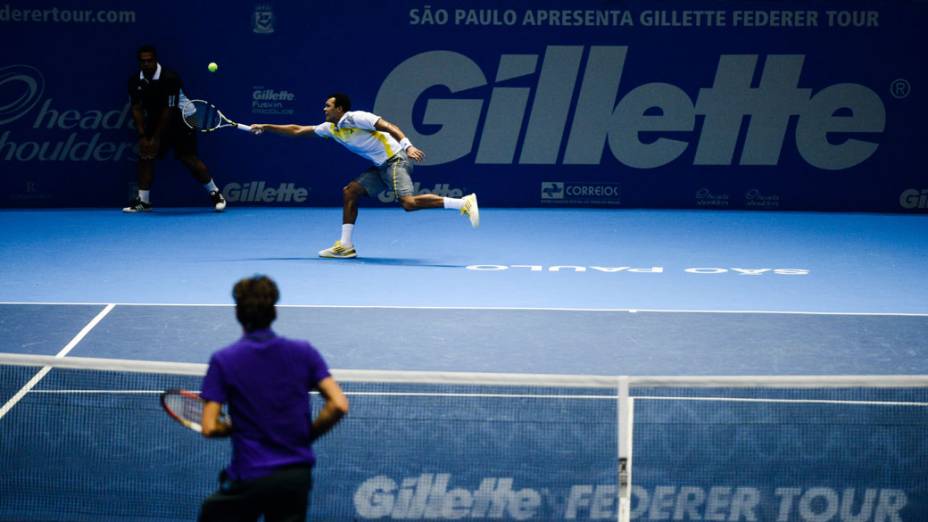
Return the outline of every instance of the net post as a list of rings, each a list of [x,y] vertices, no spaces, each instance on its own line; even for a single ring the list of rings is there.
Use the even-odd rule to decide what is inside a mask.
[[[625,376],[619,376],[617,384],[618,389],[617,398],[618,402],[617,413],[618,465],[617,469],[618,475],[618,501],[619,507],[617,515],[619,522],[629,522],[631,501],[630,497],[631,479],[632,417],[632,400],[629,395],[629,378]]]

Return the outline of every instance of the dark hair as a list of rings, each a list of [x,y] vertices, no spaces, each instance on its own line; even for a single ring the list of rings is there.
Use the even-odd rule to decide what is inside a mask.
[[[236,318],[247,332],[268,328],[276,318],[275,304],[279,298],[279,291],[274,281],[263,275],[256,275],[249,278],[243,278],[235,284],[232,294],[236,304]]]
[[[153,45],[149,44],[144,44],[138,48],[136,56],[138,57],[143,53],[152,53],[155,58],[157,58],[157,50]]]
[[[342,107],[345,112],[349,111],[351,107],[351,103],[350,99],[348,95],[343,93],[338,92],[329,95],[326,99],[331,98],[335,99],[334,107]]]

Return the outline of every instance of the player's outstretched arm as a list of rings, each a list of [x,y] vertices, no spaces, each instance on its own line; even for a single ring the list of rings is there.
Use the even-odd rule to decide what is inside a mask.
[[[416,161],[421,161],[425,156],[424,152],[412,145],[401,129],[394,124],[382,118],[377,120],[374,126],[376,130],[388,133],[401,144],[409,157]]]
[[[287,124],[283,125],[275,124],[250,124],[251,132],[255,134],[261,134],[266,131],[269,132],[289,136],[315,136],[315,126],[309,125],[306,126],[294,124]]]

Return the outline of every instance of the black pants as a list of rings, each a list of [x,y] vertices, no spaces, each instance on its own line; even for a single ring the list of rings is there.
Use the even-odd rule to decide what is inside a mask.
[[[215,522],[256,521],[262,513],[266,522],[305,522],[309,504],[309,496],[312,486],[312,467],[301,465],[281,468],[269,476],[249,481],[232,481],[224,480],[224,472],[220,479],[220,489],[211,495],[202,503],[199,518],[200,522]]]
[[[183,123],[176,121],[172,121],[163,131],[161,135],[160,144],[157,154],[158,159],[164,159],[168,151],[173,149],[176,158],[187,156],[197,156],[198,151],[197,140],[197,131],[192,130]],[[146,136],[149,137],[154,134],[154,125],[146,124]]]

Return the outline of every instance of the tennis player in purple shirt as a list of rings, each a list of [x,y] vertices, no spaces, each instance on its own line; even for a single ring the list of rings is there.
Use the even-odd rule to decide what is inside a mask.
[[[220,488],[202,503],[199,521],[254,521],[263,514],[267,522],[306,521],[315,457],[311,443],[330,429],[348,412],[348,401],[318,351],[307,342],[278,337],[269,327],[276,317],[275,304],[280,296],[276,284],[265,275],[240,280],[233,288],[237,318],[245,331],[240,341],[213,353],[202,385],[201,396],[206,402],[202,418],[203,435],[207,437],[231,436],[233,448],[232,462],[220,475]],[[318,390],[325,402],[316,419],[311,419],[310,390]],[[228,404],[231,425],[219,420],[222,404]]]

